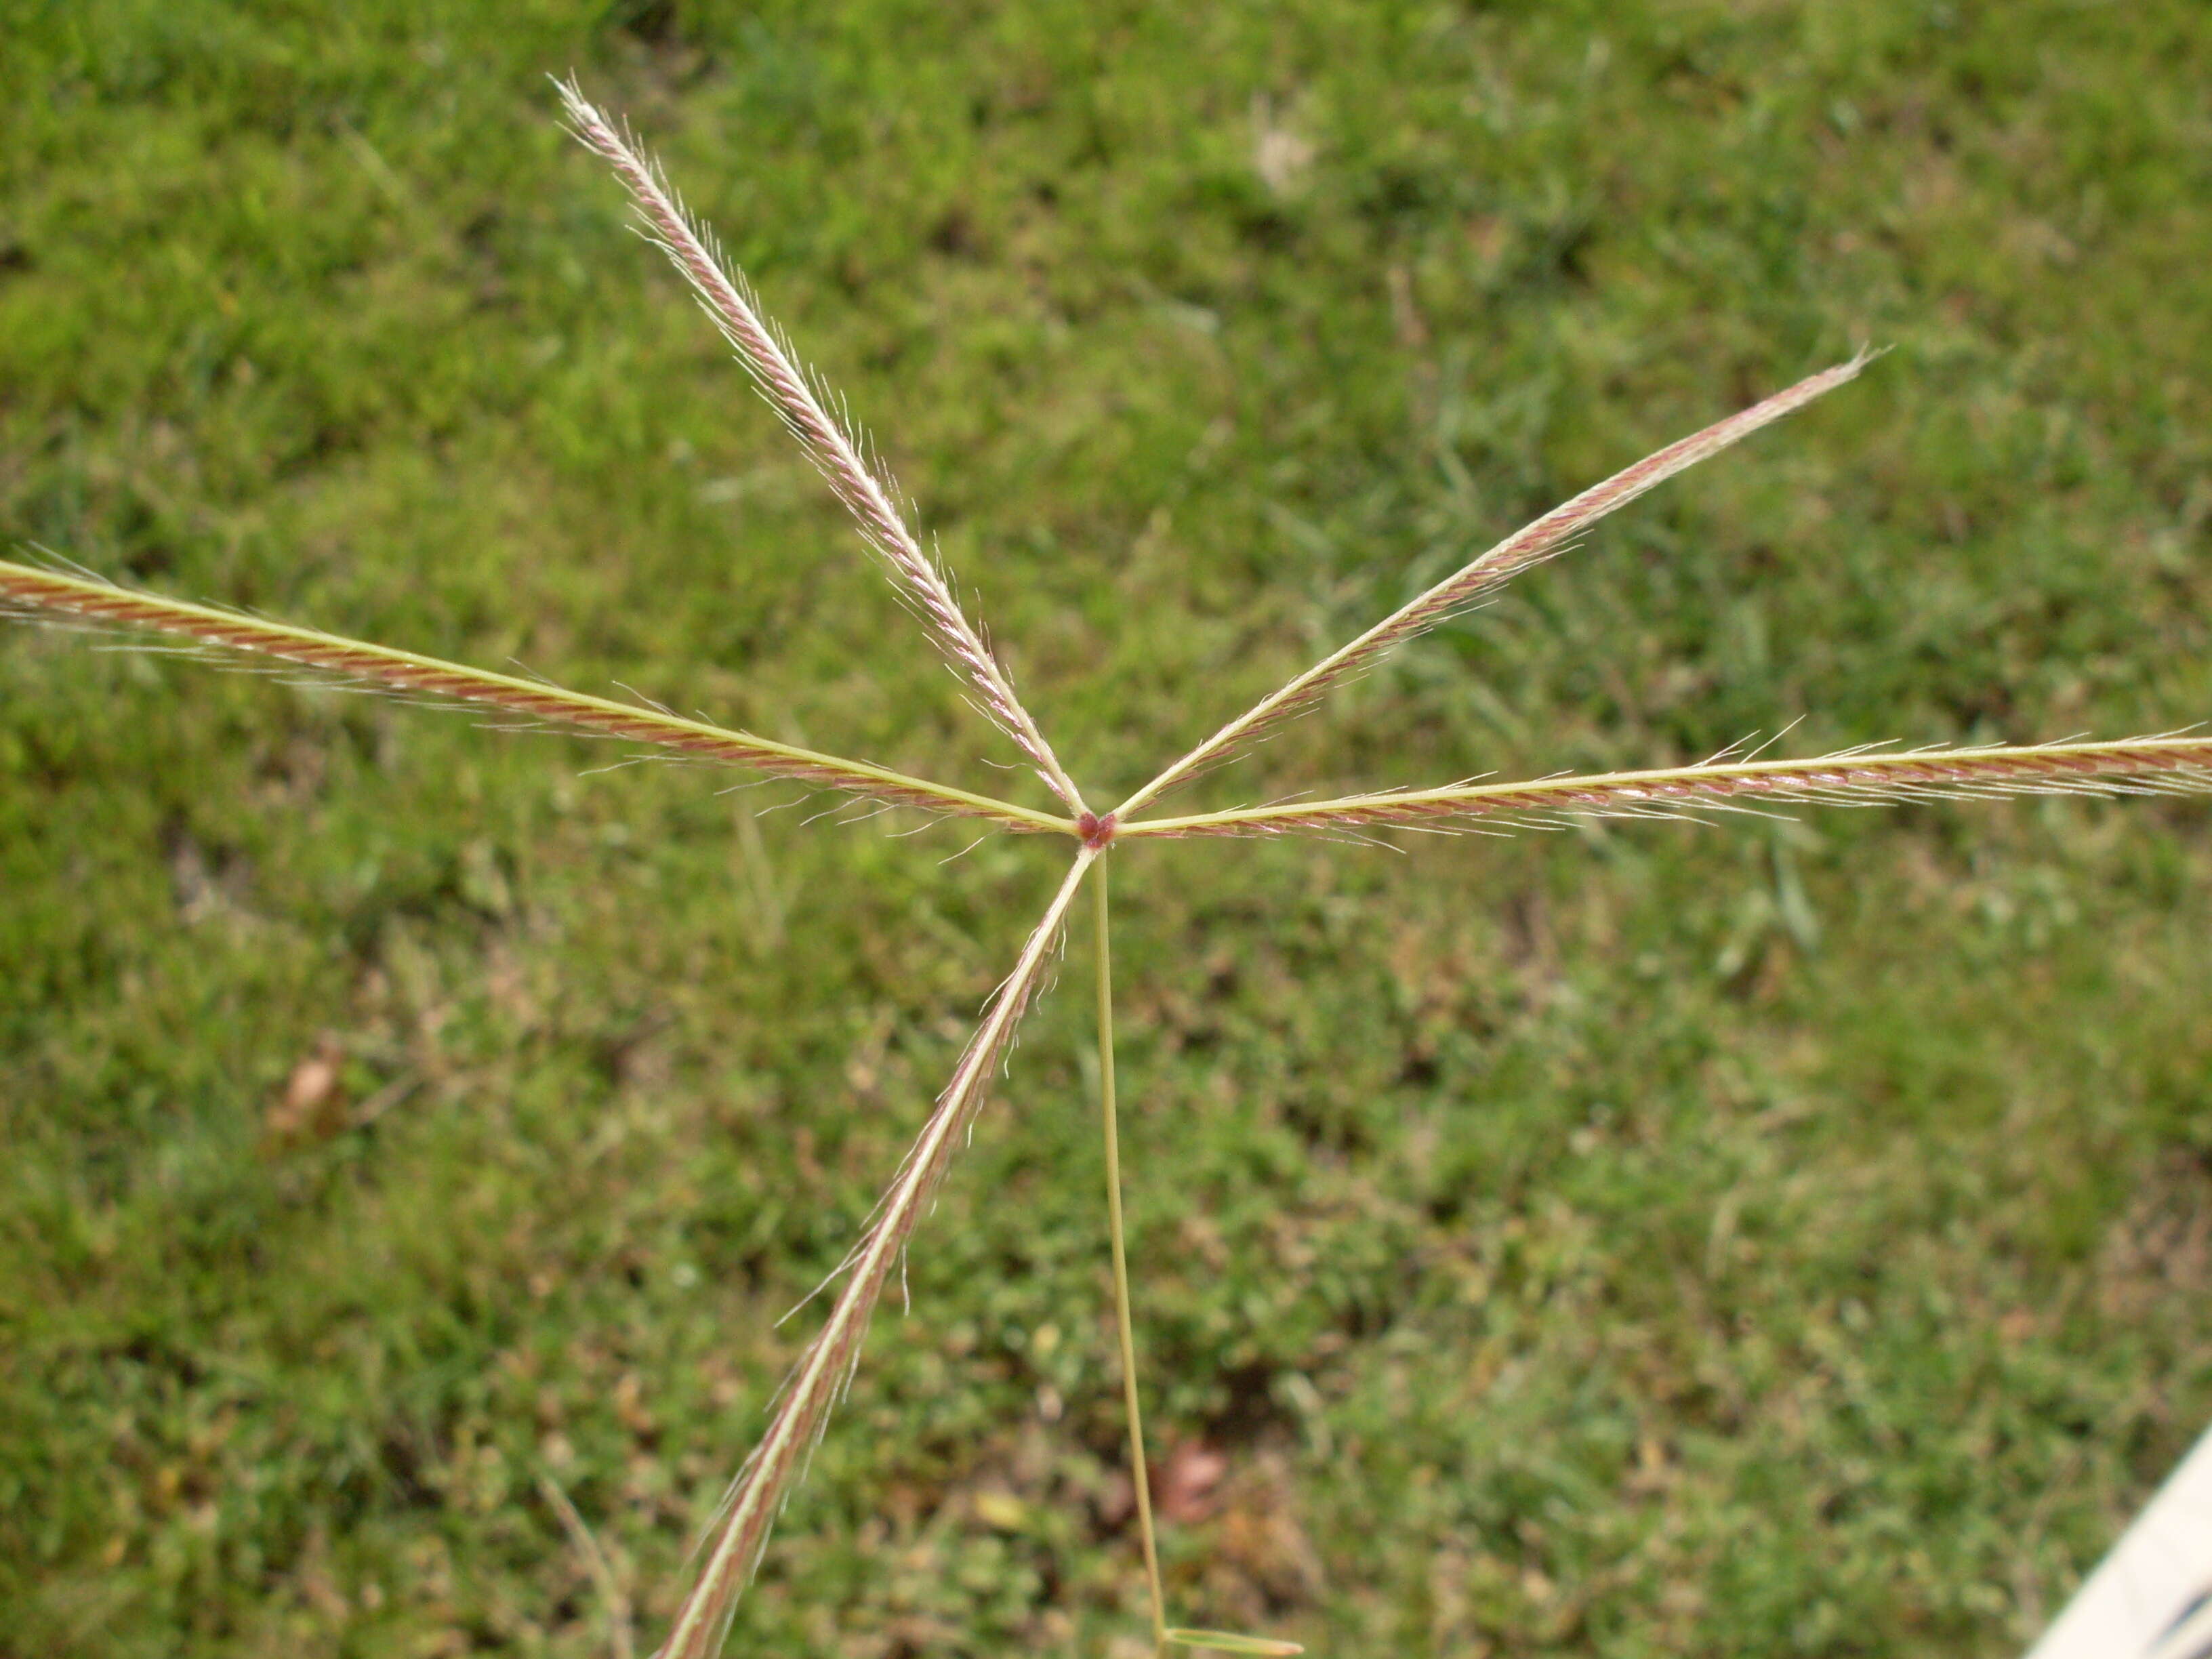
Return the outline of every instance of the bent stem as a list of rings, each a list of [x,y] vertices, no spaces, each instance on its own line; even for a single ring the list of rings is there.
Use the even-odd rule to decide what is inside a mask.
[[[1100,860],[1095,885],[1096,957],[1099,1024],[1099,1056],[1105,1164],[1115,1309],[1136,1509],[1148,1582],[1156,1655],[1164,1650],[1167,1642],[1163,1590],[1149,1492],[1149,1481],[1143,1437],[1126,1249],[1120,1166],[1114,1043],[1108,862]]]

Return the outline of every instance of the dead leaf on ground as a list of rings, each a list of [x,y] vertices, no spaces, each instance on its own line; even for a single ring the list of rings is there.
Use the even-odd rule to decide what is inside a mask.
[[[1153,1500],[1159,1515],[1176,1524],[1191,1524],[1206,1519],[1212,1512],[1212,1495],[1229,1470],[1229,1461],[1224,1454],[1200,1442],[1191,1441],[1176,1444],[1152,1472]]]
[[[279,1143],[325,1139],[345,1126],[347,1102],[342,1075],[343,1052],[335,1034],[325,1032],[319,1039],[315,1051],[297,1063],[290,1073],[282,1096],[270,1105],[264,1115],[264,1128],[270,1139]]]

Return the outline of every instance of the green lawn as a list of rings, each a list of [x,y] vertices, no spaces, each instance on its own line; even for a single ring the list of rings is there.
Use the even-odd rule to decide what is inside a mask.
[[[2212,11],[2189,2],[1365,5],[484,3],[13,0],[0,49],[0,534],[140,584],[600,691],[615,684],[758,731],[992,792],[1025,787],[669,269],[627,231],[620,191],[556,125],[551,72],[628,114],[884,450],[1078,777],[1104,799],[1510,527],[1658,444],[1869,343],[1894,348],[1852,386],[1640,503],[1192,795],[1205,800],[1686,760],[1797,720],[1784,747],[2130,735],[2212,716]],[[1486,839],[1133,846],[1115,861],[1132,1245],[1176,1617],[1287,1636],[1324,1655],[2014,1655],[2212,1413],[2212,842],[2202,803],[2039,801]],[[843,1254],[1054,880],[1066,848],[889,818],[841,828],[703,769],[608,766],[623,750],[9,623],[0,629],[0,1656],[608,1654],[606,1606],[539,1484],[557,1480],[616,1561],[648,1652],[683,1587],[683,1561],[816,1315],[775,1322]],[[736,1624],[732,1651],[881,1658],[1148,1651],[1113,1355],[1084,951],[1072,948],[914,1255]],[[337,1082],[287,1101],[319,1057]]]

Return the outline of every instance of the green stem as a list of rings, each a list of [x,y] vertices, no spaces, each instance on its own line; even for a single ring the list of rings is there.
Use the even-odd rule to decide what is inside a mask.
[[[1120,1165],[1115,1064],[1108,865],[1103,858],[1099,862],[1094,891],[1099,1034],[1099,1054],[1108,1201],[1115,1306],[1132,1472],[1139,1532],[1148,1580],[1156,1653],[1166,1646],[1164,1594],[1152,1512],[1142,1426],[1126,1249]]]

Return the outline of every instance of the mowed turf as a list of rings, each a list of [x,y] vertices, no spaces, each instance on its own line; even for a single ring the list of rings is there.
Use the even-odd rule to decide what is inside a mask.
[[[1688,760],[1796,720],[1781,749],[2136,734],[2211,718],[2212,15],[2190,3],[1112,6],[83,3],[14,6],[0,55],[0,532],[125,580],[603,692],[616,684],[762,732],[1039,803],[594,164],[555,125],[554,72],[628,115],[880,446],[1078,779],[1109,801],[1290,673],[1558,498],[1864,343],[1893,349],[1855,385],[1649,498],[1188,798],[1209,801]],[[1173,1615],[1354,1655],[2014,1654],[2212,1413],[2212,840],[2199,802],[2045,802],[1822,812],[1500,839],[1131,846],[1115,860],[1131,1244]],[[0,662],[0,1656],[609,1654],[611,1608],[544,1486],[557,1482],[605,1547],[649,1651],[683,1587],[684,1559],[817,1313],[776,1322],[838,1262],[1058,874],[1066,848],[893,817],[842,828],[788,790],[594,744],[6,623]],[[1085,962],[1074,948],[930,1221],[737,1622],[731,1650],[866,1658],[1147,1650],[1110,1322]]]

